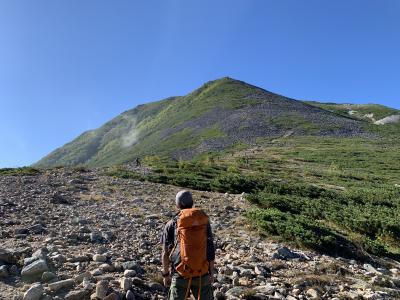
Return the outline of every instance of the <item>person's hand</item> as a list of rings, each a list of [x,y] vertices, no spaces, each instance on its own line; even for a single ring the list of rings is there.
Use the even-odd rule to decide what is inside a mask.
[[[170,287],[171,283],[171,275],[169,275],[163,278],[163,282],[165,287]]]
[[[212,286],[214,282],[214,273],[210,273],[209,276],[209,281]]]

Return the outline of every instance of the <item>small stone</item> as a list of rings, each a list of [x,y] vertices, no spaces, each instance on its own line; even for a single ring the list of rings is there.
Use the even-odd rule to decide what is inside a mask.
[[[98,268],[92,271],[91,272],[92,275],[95,276],[103,275],[104,272],[100,269]]]
[[[289,248],[285,247],[282,247],[278,249],[272,256],[273,259],[281,259],[285,260],[290,259],[302,258],[305,257],[297,253],[291,251]]]
[[[51,291],[55,292],[61,289],[64,289],[73,287],[74,283],[74,280],[72,279],[65,279],[67,280],[63,280],[52,283],[48,285],[48,287]]]
[[[0,278],[5,278],[9,276],[9,273],[7,269],[7,266],[3,265],[4,266],[0,266]]]
[[[132,280],[130,278],[123,277],[120,281],[120,285],[121,289],[125,291],[129,290],[132,286]]]
[[[17,265],[11,265],[13,266],[9,267],[9,273],[14,276],[20,275],[19,274],[19,269]]]
[[[38,283],[35,283],[24,293],[23,300],[39,300],[43,294],[44,292],[44,290],[42,284]]]
[[[58,277],[53,273],[47,271],[43,273],[41,279],[42,282],[48,282]]]
[[[84,289],[79,290],[71,291],[64,296],[64,300],[78,300],[87,299],[90,295],[90,290]]]
[[[95,232],[91,232],[90,235],[90,241],[93,243],[101,243],[102,239],[102,237],[99,233]]]
[[[159,283],[155,282],[153,282],[149,284],[149,288],[154,291],[156,291],[163,292],[165,289],[163,285]]]
[[[100,280],[96,285],[96,291],[95,296],[101,299],[102,299],[107,296],[108,284],[108,282],[104,280]]]
[[[32,226],[28,229],[30,233],[37,234],[41,234],[45,232],[46,230],[47,229],[40,224],[36,224]]]
[[[389,270],[392,274],[397,275],[400,273],[399,270],[400,269],[394,268],[393,268]]]
[[[0,262],[8,263],[12,263],[14,262],[13,255],[10,251],[0,248]]]
[[[312,288],[308,289],[306,293],[308,297],[309,296],[312,299],[319,299],[320,297],[320,293],[315,289]]]
[[[270,274],[270,270],[266,267],[260,265],[256,265],[254,269],[255,274],[260,275],[265,277],[269,275]]]
[[[226,300],[226,298],[225,293],[224,293],[221,291],[215,291],[214,294],[214,298],[217,300]]]
[[[137,274],[135,270],[125,270],[124,273],[124,277],[135,277]]]
[[[105,262],[107,261],[107,257],[104,255],[99,254],[95,254],[94,256],[93,254],[93,261],[98,262]]]
[[[18,228],[14,230],[14,233],[17,235],[25,235],[29,234],[29,230],[26,228]]]
[[[301,293],[301,290],[297,288],[296,288],[292,290],[293,295],[297,296],[298,295]]]
[[[129,290],[128,290],[125,296],[126,300],[136,300],[136,298],[133,292]]]
[[[110,294],[103,298],[103,300],[120,300],[120,297],[114,292]]]
[[[123,263],[122,262],[122,266],[124,270],[135,270],[138,274],[142,274],[144,271],[136,261],[128,261]]]

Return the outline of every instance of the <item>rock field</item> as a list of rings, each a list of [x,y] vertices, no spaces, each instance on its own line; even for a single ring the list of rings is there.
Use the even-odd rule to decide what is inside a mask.
[[[0,299],[48,300],[55,299],[166,299],[167,292],[161,283],[160,236],[163,226],[176,212],[174,202],[175,194],[182,188],[171,186],[103,176],[101,170],[60,169],[44,170],[37,176],[0,176]],[[216,299],[400,299],[400,263],[388,260],[373,260],[366,262],[331,257],[297,249],[261,237],[248,226],[242,214],[250,205],[239,195],[234,195],[193,191],[196,206],[204,208],[210,217],[214,233],[217,255],[214,287]]]

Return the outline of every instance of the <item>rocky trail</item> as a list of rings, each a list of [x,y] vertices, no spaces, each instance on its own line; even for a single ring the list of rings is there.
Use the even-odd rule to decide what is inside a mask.
[[[163,226],[176,212],[174,201],[175,195],[181,188],[172,186],[103,176],[101,170],[54,169],[44,171],[34,176],[0,176],[0,299],[48,300],[55,299],[166,299],[166,291],[162,285],[160,253],[160,236]],[[400,264],[387,260],[377,264],[369,264],[346,259],[326,256],[311,252],[288,248],[283,245],[260,237],[256,232],[252,232],[243,216],[249,205],[240,195],[193,191],[196,206],[205,209],[212,223],[217,253],[216,267],[217,271],[214,286],[216,299],[400,299]]]

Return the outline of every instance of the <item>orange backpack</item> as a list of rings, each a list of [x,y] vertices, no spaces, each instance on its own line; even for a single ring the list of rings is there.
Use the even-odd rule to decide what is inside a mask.
[[[175,268],[180,275],[185,278],[189,278],[203,275],[208,272],[209,266],[207,258],[207,227],[209,220],[207,215],[201,210],[197,208],[191,208],[189,209],[184,209],[180,212],[177,223],[177,239],[176,243],[180,243],[180,262]]]

